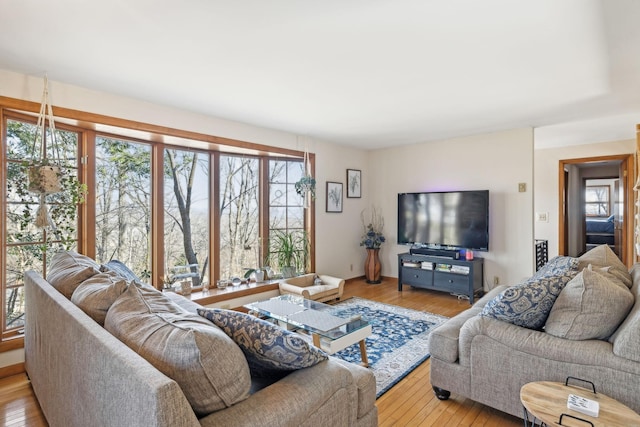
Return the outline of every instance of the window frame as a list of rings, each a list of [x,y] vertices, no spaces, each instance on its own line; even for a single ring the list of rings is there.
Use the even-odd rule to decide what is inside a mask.
[[[586,185],[585,188],[585,199],[584,203],[585,209],[585,216],[591,218],[603,218],[611,216],[611,189],[609,185]],[[599,190],[604,190],[606,195],[606,200],[600,201],[588,201],[588,194],[590,191],[595,192]],[[591,205],[599,206],[603,206],[606,212],[604,215],[594,214],[588,213],[587,206],[593,206]]]
[[[191,149],[209,154],[211,167],[217,173],[211,173],[210,198],[211,207],[210,240],[210,254],[219,252],[219,206],[218,201],[219,183],[217,179],[220,154],[256,156],[260,162],[260,236],[265,237],[269,231],[268,191],[268,160],[275,157],[303,161],[304,152],[280,147],[276,147],[184,130],[63,108],[54,106],[53,110],[57,128],[79,132],[79,146],[78,155],[82,160],[78,166],[80,181],[90,186],[87,201],[81,205],[78,212],[77,241],[77,251],[91,257],[95,257],[95,203],[90,203],[95,187],[95,141],[98,136],[114,138],[151,145],[152,214],[151,235],[154,242],[151,256],[152,286],[162,288],[162,279],[165,274],[163,262],[164,256],[163,233],[163,153],[165,149]],[[2,134],[2,169],[0,173],[0,182],[3,186],[6,179],[5,156],[6,149],[5,124],[7,119],[27,120],[34,122],[40,107],[39,103],[0,96],[0,130]],[[315,233],[314,202],[310,208],[304,210],[304,223],[309,238],[311,271],[315,271]],[[0,351],[21,347],[22,337],[20,329],[5,332],[3,323]],[[0,236],[3,245],[0,257],[0,278],[2,285],[2,304],[6,303],[5,285],[6,281],[6,233],[4,227],[0,227]],[[208,271],[210,283],[214,283],[219,273],[219,264],[212,262],[216,257],[210,256],[212,263]],[[309,153],[312,174],[315,172],[315,154]],[[6,213],[6,200],[0,200],[0,209]],[[267,239],[262,238],[263,252],[266,248]]]

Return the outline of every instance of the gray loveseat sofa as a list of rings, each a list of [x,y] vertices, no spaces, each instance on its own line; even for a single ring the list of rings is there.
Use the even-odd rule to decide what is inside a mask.
[[[76,294],[70,300],[68,283],[83,279],[85,294],[96,295],[96,289],[105,289],[96,283],[105,278],[80,255],[71,253],[72,261],[81,264],[77,270],[69,269],[51,273],[48,282],[32,270],[25,273],[25,292],[28,306],[25,335],[25,365],[36,396],[50,426],[178,427],[183,426],[237,426],[258,425],[281,426],[377,426],[375,378],[369,370],[331,357],[310,367],[293,371],[276,380],[251,380],[251,390],[236,390],[243,381],[245,361],[241,351],[219,350],[227,353],[218,355],[220,364],[237,361],[240,366],[239,373],[227,386],[230,391],[216,389],[215,394],[222,397],[222,408],[206,414],[191,399],[194,393],[207,400],[210,393],[206,388],[186,390],[184,385],[164,374],[141,355],[144,351],[126,345],[95,320],[96,316],[109,322],[110,305],[133,285],[110,275],[110,290],[93,304],[87,315],[86,299],[82,310],[76,303]],[[199,306],[176,294],[160,304],[173,304],[193,313]],[[223,372],[204,372],[206,376],[217,377],[236,369],[226,364]],[[149,330],[142,322],[133,328],[138,333],[146,334]],[[163,355],[182,350],[168,346],[159,353]],[[205,351],[216,351],[215,345],[206,350],[202,346],[198,359],[203,359]],[[160,313],[156,316],[171,321],[173,314]],[[49,281],[56,281],[59,285],[55,289]],[[184,332],[177,328],[171,334]],[[216,369],[215,359],[211,369]]]
[[[449,320],[434,331],[430,338],[431,365],[430,380],[437,397],[445,401],[451,393],[458,394],[518,417],[523,417],[523,408],[519,398],[521,387],[530,381],[563,381],[570,376],[594,382],[597,391],[609,396],[640,412],[640,264],[635,264],[627,277],[631,280],[625,285],[612,285],[612,264],[619,278],[627,269],[604,248],[597,248],[577,260],[579,266],[560,292],[543,327],[534,330],[491,316],[492,304],[508,293],[505,285],[492,290],[470,308]],[[570,321],[560,320],[568,300],[577,296],[584,300],[571,302],[583,312],[573,314]],[[609,291],[621,296],[627,301],[621,306],[613,302],[615,298]],[[599,281],[601,293],[595,292],[589,281]],[[607,277],[592,272],[596,268],[608,270]],[[584,334],[599,335],[598,338],[584,339]],[[614,319],[608,329],[604,325],[611,320],[611,314]],[[625,293],[629,284],[630,298]]]

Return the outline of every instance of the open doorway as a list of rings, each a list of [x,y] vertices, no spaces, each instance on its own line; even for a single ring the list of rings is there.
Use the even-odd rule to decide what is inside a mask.
[[[559,192],[560,196],[559,251],[560,255],[579,256],[587,250],[600,244],[608,244],[625,264],[629,266],[632,262],[633,224],[633,154],[564,160],[560,161],[560,179]]]

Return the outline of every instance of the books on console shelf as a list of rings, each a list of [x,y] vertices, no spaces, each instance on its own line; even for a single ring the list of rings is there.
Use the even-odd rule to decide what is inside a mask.
[[[470,270],[468,266],[452,265],[450,269],[450,272],[459,274],[463,274],[468,275]]]
[[[421,266],[421,263],[419,262],[403,261],[403,264],[401,264],[405,267],[412,267],[417,268]]]
[[[434,264],[431,262],[423,261],[421,264],[421,268],[427,270],[433,270]]]

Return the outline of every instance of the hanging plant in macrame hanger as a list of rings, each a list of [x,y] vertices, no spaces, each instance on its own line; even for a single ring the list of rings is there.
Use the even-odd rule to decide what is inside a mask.
[[[305,141],[305,147],[303,163],[303,176],[295,184],[295,189],[298,195],[300,195],[303,199],[303,207],[306,209],[310,207],[312,200],[315,200],[316,194],[315,195],[316,182],[311,173],[311,166],[307,146]]]
[[[54,227],[46,202],[46,195],[62,192],[62,172],[61,159],[57,142],[55,126],[52,109],[49,99],[48,86],[48,80],[45,75],[41,106],[36,127],[32,151],[32,159],[28,166],[28,191],[39,195],[39,206],[37,212],[35,225],[40,228],[49,227]],[[47,122],[50,130],[51,140],[50,146],[47,145]],[[51,155],[46,154],[49,147]]]

